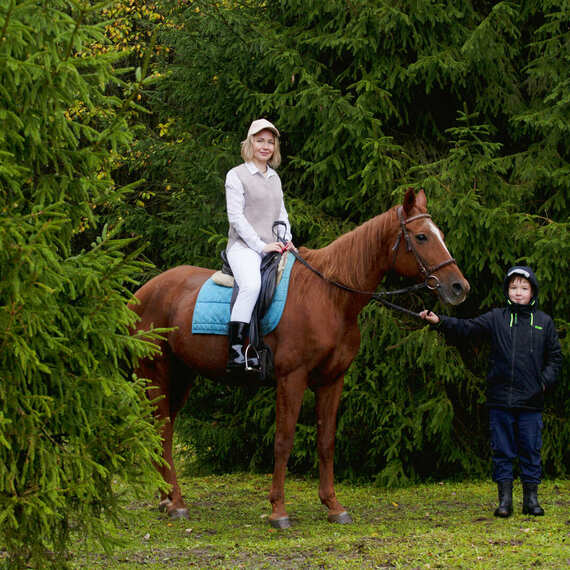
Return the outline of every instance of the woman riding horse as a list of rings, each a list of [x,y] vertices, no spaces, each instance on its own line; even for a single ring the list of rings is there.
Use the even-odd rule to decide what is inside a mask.
[[[242,143],[241,152],[244,163],[231,169],[227,174],[225,185],[229,229],[226,256],[239,289],[231,313],[229,327],[229,354],[226,368],[228,372],[241,372],[246,364],[243,347],[248,332],[254,306],[259,296],[261,285],[260,267],[263,256],[271,252],[282,252],[293,247],[288,216],[284,203],[280,178],[274,169],[280,165],[279,130],[265,118],[251,122],[246,138]],[[285,244],[274,240],[271,226],[277,219],[285,223]],[[247,369],[258,369],[260,365],[257,357],[250,357],[247,363]]]

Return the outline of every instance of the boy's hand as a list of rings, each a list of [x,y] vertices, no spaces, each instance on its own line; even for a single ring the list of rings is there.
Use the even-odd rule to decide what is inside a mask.
[[[426,320],[432,324],[438,324],[440,321],[440,319],[436,314],[429,310],[424,310],[419,313],[419,315],[422,319]]]

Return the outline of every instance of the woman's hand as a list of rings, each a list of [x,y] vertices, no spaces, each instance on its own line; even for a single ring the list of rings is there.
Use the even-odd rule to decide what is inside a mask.
[[[281,254],[288,250],[292,250],[297,251],[297,249],[291,241],[290,241],[285,244],[281,242],[272,242],[265,245],[262,251],[265,253],[276,252],[281,253]]]
[[[296,252],[298,251],[297,249],[294,245],[292,241],[290,241],[285,244],[284,251],[292,250]]]
[[[278,242],[270,242],[265,245],[262,251],[265,253],[276,252],[281,253],[284,251],[285,247],[282,243]]]
[[[440,321],[440,319],[436,314],[429,310],[424,310],[419,313],[419,315],[422,319],[426,320],[432,324],[438,324]]]

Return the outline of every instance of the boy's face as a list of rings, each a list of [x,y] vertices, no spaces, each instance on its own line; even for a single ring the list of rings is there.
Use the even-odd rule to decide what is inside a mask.
[[[508,288],[508,295],[510,300],[515,303],[522,305],[527,305],[532,298],[533,294],[531,283],[526,278],[519,276],[515,276],[510,280]]]

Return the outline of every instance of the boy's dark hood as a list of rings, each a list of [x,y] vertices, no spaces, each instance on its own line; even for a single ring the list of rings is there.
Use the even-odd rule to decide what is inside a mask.
[[[508,303],[513,306],[517,305],[509,300],[508,291],[508,284],[513,276],[520,276],[526,278],[531,283],[533,291],[533,295],[529,304],[531,306],[535,308],[538,304],[538,297],[539,287],[537,279],[531,268],[527,266],[512,266],[507,272],[504,281],[504,293]]]

